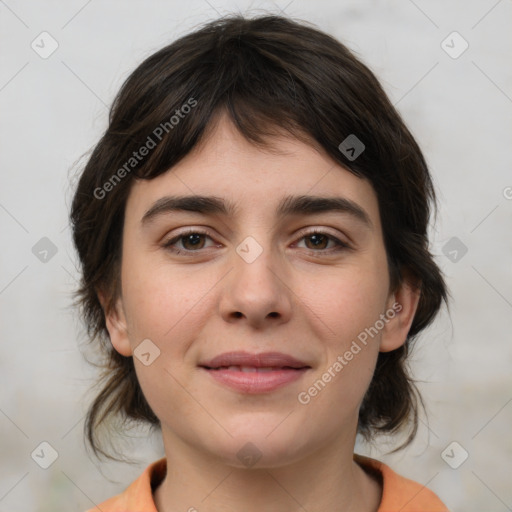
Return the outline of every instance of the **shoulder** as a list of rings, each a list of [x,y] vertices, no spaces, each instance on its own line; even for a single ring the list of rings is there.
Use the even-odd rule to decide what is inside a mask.
[[[354,454],[354,460],[367,471],[378,475],[382,481],[382,497],[380,505],[377,512],[395,512],[399,510],[402,512],[449,512],[448,508],[443,503],[438,496],[425,486],[419,483],[404,477],[398,474],[385,464],[377,460],[362,455]]]
[[[383,485],[381,502],[377,512],[438,512],[450,512],[433,491],[425,486],[398,474],[385,464],[377,460],[354,453],[354,460],[365,470],[378,476],[381,480]],[[166,468],[166,459],[162,458],[148,466],[142,474],[121,493],[103,502],[85,512],[138,512],[142,510],[146,512],[157,512],[153,497],[153,489],[165,478]]]
[[[112,497],[85,512],[139,512],[142,510],[145,512],[158,512],[153,499],[153,489],[164,479],[166,472],[166,459],[163,458],[149,465],[140,476],[129,485],[124,491],[117,495]]]

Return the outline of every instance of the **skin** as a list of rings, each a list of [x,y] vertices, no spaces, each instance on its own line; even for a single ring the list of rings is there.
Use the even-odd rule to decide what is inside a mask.
[[[420,297],[407,282],[391,294],[377,198],[370,183],[351,174],[321,151],[288,136],[272,140],[274,151],[257,147],[243,138],[223,115],[207,140],[167,172],[152,180],[135,182],[127,202],[123,237],[121,277],[122,290],[115,308],[107,313],[107,326],[114,349],[128,358],[143,339],[150,339],[161,353],[148,367],[134,356],[137,375],[146,399],[161,422],[168,473],[153,495],[159,512],[183,511],[195,507],[199,512],[230,511],[377,511],[381,498],[381,485],[352,460],[359,407],[372,377],[379,351],[391,351],[404,343]],[[218,384],[198,363],[230,350],[281,351],[308,363],[312,368],[298,380],[270,393],[247,395]],[[276,206],[284,195],[303,195],[347,197],[366,211],[372,223],[371,229],[346,213],[332,212],[276,218]],[[214,195],[234,202],[239,209],[231,216],[178,212],[162,214],[143,224],[142,217],[164,195]],[[396,301],[403,307],[356,356],[306,406],[296,400],[299,393],[308,389],[350,346],[358,334],[374,324]],[[178,255],[162,245],[189,228],[209,231],[194,246],[187,237],[173,244],[188,255]],[[240,257],[235,248],[248,236],[253,237],[264,251],[250,264]],[[252,442],[262,455],[253,467],[245,467],[236,454],[248,442]],[[315,228],[351,246],[333,253],[336,243],[330,237],[315,245],[307,235]]]

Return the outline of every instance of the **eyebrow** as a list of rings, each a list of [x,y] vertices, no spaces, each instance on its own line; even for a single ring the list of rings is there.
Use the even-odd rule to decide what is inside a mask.
[[[373,224],[367,212],[360,206],[351,200],[341,197],[329,197],[301,195],[299,196],[286,196],[280,202],[276,212],[278,217],[315,214],[329,212],[337,212],[346,214],[351,216],[372,230]],[[185,211],[203,214],[231,216],[237,211],[234,203],[215,196],[187,195],[189,196],[166,196],[159,199],[149,208],[143,216],[141,222],[144,226],[160,216],[173,212]]]

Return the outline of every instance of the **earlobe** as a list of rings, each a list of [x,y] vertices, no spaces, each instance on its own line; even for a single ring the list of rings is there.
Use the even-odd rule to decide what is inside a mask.
[[[408,279],[404,279],[396,292],[390,295],[388,302],[388,308],[386,315],[389,319],[384,328],[380,343],[380,352],[386,352],[395,350],[404,344],[410,329],[417,310],[421,293],[420,289],[413,285],[412,281]]]
[[[121,297],[117,299],[114,305],[110,308],[106,307],[106,302],[104,294],[100,291],[97,291],[98,298],[102,306],[105,317],[105,321],[111,342],[115,350],[120,354],[127,357],[132,356],[132,349],[129,340],[126,320]]]

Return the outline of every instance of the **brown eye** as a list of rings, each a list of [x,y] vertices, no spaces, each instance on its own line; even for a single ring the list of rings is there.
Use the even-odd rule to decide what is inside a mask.
[[[182,233],[166,242],[162,245],[165,249],[177,254],[183,254],[197,252],[205,247],[205,238],[211,238],[208,233],[196,230],[191,230],[187,232]],[[174,246],[178,245],[178,247]]]
[[[300,240],[305,240],[306,249],[313,253],[325,253],[327,254],[352,248],[348,244],[329,234],[319,231],[314,231],[312,232],[303,234]],[[335,245],[328,248],[328,246],[331,241]]]
[[[198,233],[193,233],[191,234],[183,235],[178,239],[181,239],[183,247],[188,250],[201,249],[204,244],[204,238],[202,241],[201,237],[204,237],[204,234]]]
[[[327,246],[329,242],[329,237],[323,234],[319,234],[315,233],[316,234],[309,235],[304,237],[305,240],[310,240],[311,242],[311,247],[307,247],[309,248],[316,249],[325,249]],[[307,242],[306,245],[308,245]]]

